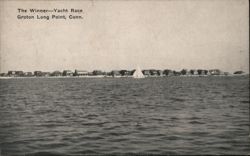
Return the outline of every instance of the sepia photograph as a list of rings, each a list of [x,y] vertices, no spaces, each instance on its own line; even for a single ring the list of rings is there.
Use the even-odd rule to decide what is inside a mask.
[[[250,150],[249,53],[249,0],[243,0],[63,0],[0,0],[0,156],[57,156],[102,155],[250,155]]]

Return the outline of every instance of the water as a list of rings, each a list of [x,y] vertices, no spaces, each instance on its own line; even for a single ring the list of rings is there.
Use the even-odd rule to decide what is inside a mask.
[[[4,79],[0,80],[0,147],[2,155],[20,155],[29,154],[34,155],[61,154],[69,155],[86,154],[124,154],[128,153],[177,154],[250,154],[249,121],[249,76],[240,77],[181,77],[137,79],[127,78],[98,78],[94,79],[74,78],[60,79],[42,78]]]

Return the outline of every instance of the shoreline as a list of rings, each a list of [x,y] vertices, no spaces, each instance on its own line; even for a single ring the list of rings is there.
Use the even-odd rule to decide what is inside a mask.
[[[45,79],[43,78],[52,79],[63,79],[74,78],[78,79],[85,78],[89,79],[94,78],[134,78],[131,76],[113,76],[115,77],[111,76],[48,76],[46,77],[0,77],[0,79]],[[162,78],[179,77],[236,77],[245,76],[249,76],[249,74],[242,74],[240,75],[187,75],[171,76],[145,76],[145,78]]]

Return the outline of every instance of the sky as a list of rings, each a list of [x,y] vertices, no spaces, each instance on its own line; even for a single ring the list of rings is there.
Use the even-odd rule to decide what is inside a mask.
[[[138,66],[143,69],[171,69],[175,70],[188,69],[220,69],[227,72],[233,72],[237,70],[242,70],[249,73],[249,4],[247,0],[160,0],[153,1],[149,0],[138,1],[134,0],[120,0],[116,1],[110,0],[99,1],[95,0],[89,1],[20,1],[15,0],[11,1],[2,0],[0,4],[0,72],[6,72],[10,70],[16,70],[31,71],[40,70],[45,71],[66,70],[75,70],[75,69],[91,71],[97,69],[105,71],[126,69],[130,70],[134,69]],[[17,15],[27,15],[17,11],[18,8],[31,9],[45,9],[64,8],[69,9],[74,8],[83,10],[82,19],[74,20],[23,20],[17,19]]]

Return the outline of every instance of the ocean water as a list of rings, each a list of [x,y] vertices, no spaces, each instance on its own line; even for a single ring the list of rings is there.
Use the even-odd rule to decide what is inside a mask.
[[[153,154],[250,154],[249,117],[249,76],[229,77],[171,77],[138,79],[126,78],[34,78],[0,79],[0,152],[3,156],[8,155],[42,155],[53,154],[58,155],[107,154],[126,154],[130,153]]]

